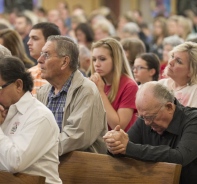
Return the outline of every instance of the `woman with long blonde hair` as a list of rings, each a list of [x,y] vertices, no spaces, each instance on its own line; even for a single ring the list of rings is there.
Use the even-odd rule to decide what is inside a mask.
[[[135,106],[135,97],[138,87],[133,78],[127,58],[121,45],[118,41],[112,38],[105,38],[107,39],[102,39],[92,44],[92,74],[90,78],[97,86],[104,104],[105,110],[106,110],[107,118],[109,129],[114,129],[118,125],[126,131],[131,127],[135,120],[136,107]]]

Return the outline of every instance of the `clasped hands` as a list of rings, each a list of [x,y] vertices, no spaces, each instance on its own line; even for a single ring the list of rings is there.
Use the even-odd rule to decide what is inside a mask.
[[[103,137],[104,140],[106,144],[109,151],[110,152],[113,154],[125,154],[126,152],[126,148],[129,140],[128,135],[128,134],[124,132],[125,131],[121,129],[119,125],[117,125],[114,130],[108,131]]]

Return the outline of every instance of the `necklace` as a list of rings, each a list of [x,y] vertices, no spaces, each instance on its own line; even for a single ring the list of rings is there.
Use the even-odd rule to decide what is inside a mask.
[[[175,89],[175,86],[173,82],[171,85],[172,90],[175,92],[179,91],[188,86],[189,86],[188,82],[186,85],[179,87],[181,88]]]

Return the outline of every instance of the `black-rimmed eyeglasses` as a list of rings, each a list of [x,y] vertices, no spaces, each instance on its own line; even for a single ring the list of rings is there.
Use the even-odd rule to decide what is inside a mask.
[[[12,83],[13,83],[13,81],[9,81],[11,82],[8,82],[5,84],[1,86],[0,85],[0,90],[1,90],[6,87]]]

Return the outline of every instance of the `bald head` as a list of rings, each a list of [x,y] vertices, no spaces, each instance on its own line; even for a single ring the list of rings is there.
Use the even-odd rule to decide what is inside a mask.
[[[159,104],[163,103],[163,104],[167,102],[174,102],[174,95],[164,86],[156,81],[150,81],[152,82],[148,82],[142,85],[140,89],[138,91],[136,97],[136,104],[137,108],[140,107],[153,107],[153,108]]]

